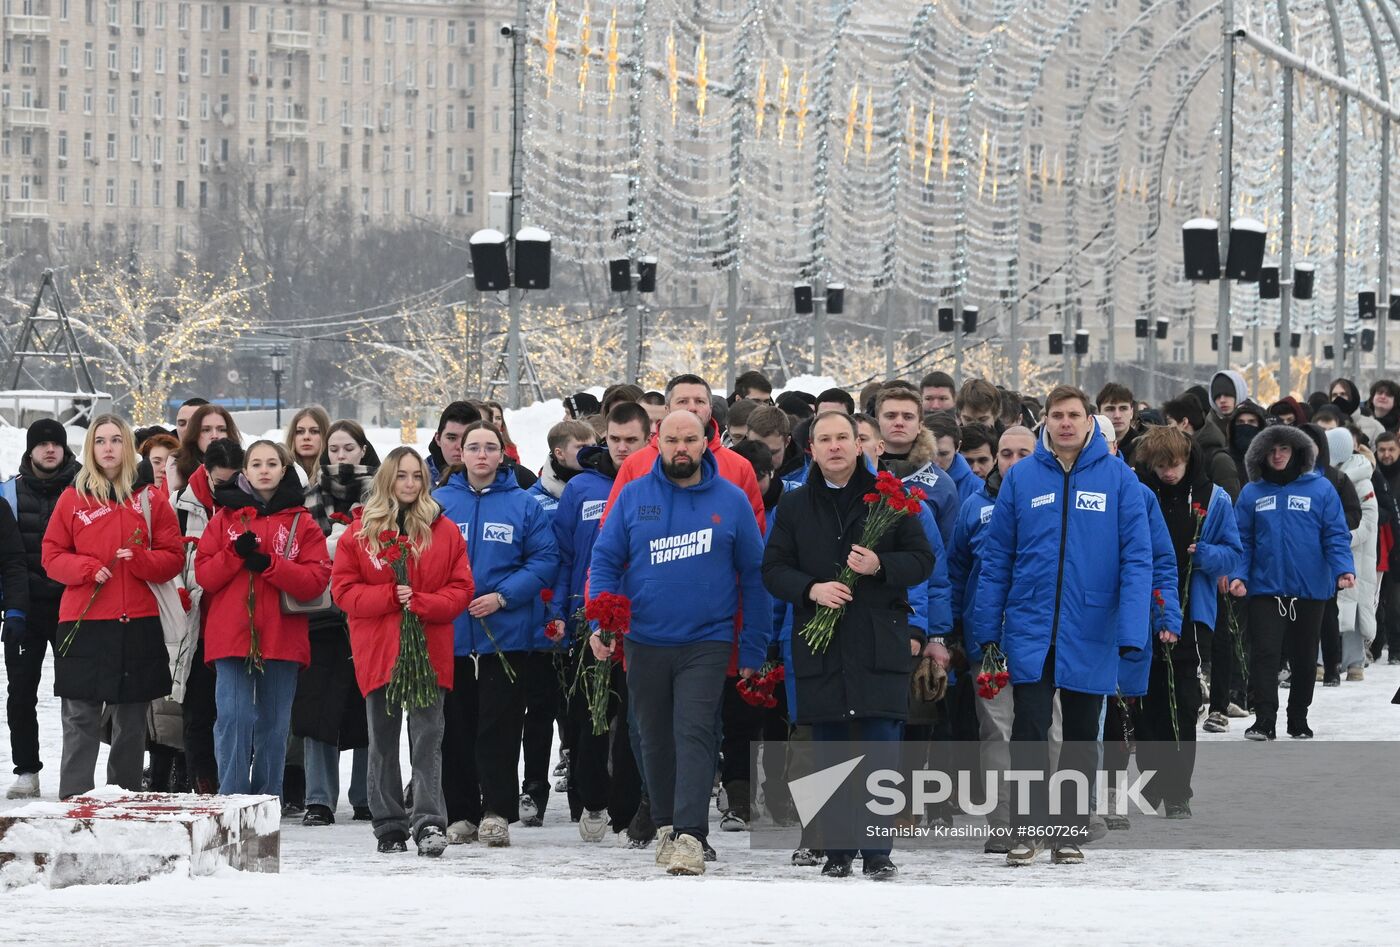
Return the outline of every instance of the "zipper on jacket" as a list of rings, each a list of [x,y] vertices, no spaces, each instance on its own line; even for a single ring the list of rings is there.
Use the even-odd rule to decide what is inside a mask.
[[[1056,644],[1063,589],[1063,581],[1069,509],[1069,498],[1071,471],[1066,469],[1063,473],[1064,486],[1062,508],[1061,531],[1058,560],[1054,611],[1051,632],[1050,649],[1054,648]]]

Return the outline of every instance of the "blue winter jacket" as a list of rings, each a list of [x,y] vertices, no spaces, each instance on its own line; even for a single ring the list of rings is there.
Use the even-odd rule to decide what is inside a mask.
[[[955,451],[953,460],[947,472],[953,480],[959,495],[960,504],[978,492],[978,488],[984,482],[972,470],[961,453]]]
[[[946,548],[940,531],[932,513],[925,503],[919,518],[934,555],[934,566],[929,578],[921,590],[910,589],[909,603],[914,610],[913,625],[925,629],[930,636],[945,636],[951,633],[953,616],[951,592]]]
[[[1242,552],[1230,578],[1243,580],[1250,596],[1279,596],[1326,600],[1336,596],[1338,576],[1355,572],[1348,531],[1337,490],[1316,471],[1310,470],[1282,487],[1261,479],[1244,486],[1234,506]]]
[[[979,482],[977,492],[965,500],[961,508],[947,556],[953,619],[962,624],[964,648],[971,662],[976,665],[982,658],[981,646],[974,628],[977,579],[977,564],[983,527],[990,521],[995,504],[985,482]]]
[[[707,641],[732,642],[742,594],[742,624],[739,637],[739,667],[758,668],[763,664],[772,632],[773,602],[762,581],[763,543],[746,494],[719,476],[713,454],[703,453],[701,482],[691,487],[678,487],[663,474],[659,456],[648,474],[623,486],[594,546],[591,563],[590,594],[618,592],[632,600],[632,625],[627,637],[644,645],[673,646]]]
[[[548,515],[537,501],[520,488],[512,470],[503,466],[492,483],[479,493],[471,487],[464,472],[459,471],[433,493],[433,498],[443,507],[444,513],[458,525],[466,542],[477,596],[499,591],[508,605],[485,619],[491,638],[481,621],[463,612],[455,622],[455,654],[459,656],[507,651],[526,651],[538,646],[547,617],[540,591],[554,584],[560,559]]]
[[[1013,685],[1041,680],[1049,648],[1055,648],[1054,684],[1090,694],[1112,694],[1117,686],[1118,647],[1141,647],[1152,583],[1152,558],[1142,486],[1130,469],[1108,452],[1103,436],[1094,429],[1069,472],[1064,471],[1043,436],[1034,453],[1009,471],[1000,489],[990,522],[983,530],[974,624],[980,644],[998,641],[1007,656]]]
[[[1144,696],[1147,692],[1153,653],[1153,640],[1160,631],[1170,631],[1180,634],[1182,619],[1178,588],[1178,566],[1169,530],[1155,494],[1145,484],[1141,484],[1151,543],[1153,591],[1161,591],[1164,605],[1160,608],[1150,598],[1148,615],[1142,625],[1143,634],[1138,648],[1119,656],[1118,691],[1125,697]]]
[[[1217,582],[1220,577],[1230,575],[1238,566],[1242,552],[1242,548],[1235,514],[1228,493],[1217,485],[1212,491],[1205,519],[1192,561],[1193,565],[1187,604],[1191,619],[1213,629],[1216,623],[1218,602]]]
[[[951,476],[932,462],[902,479],[906,487],[918,487],[924,491],[927,497],[926,502],[934,516],[945,547],[950,543],[961,500],[956,486]]]
[[[560,558],[558,573],[554,585],[553,615],[572,624],[572,617],[585,603],[584,595],[592,549],[599,533],[599,524],[614,480],[585,462],[590,455],[606,449],[592,446],[580,449],[579,459],[585,468],[567,483],[552,517],[552,526]],[[571,627],[567,630],[571,634],[576,630]]]

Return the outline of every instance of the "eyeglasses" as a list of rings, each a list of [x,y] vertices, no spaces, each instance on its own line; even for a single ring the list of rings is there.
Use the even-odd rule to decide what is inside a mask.
[[[463,448],[463,454],[482,455],[493,455],[501,452],[501,447],[497,444],[472,444]]]

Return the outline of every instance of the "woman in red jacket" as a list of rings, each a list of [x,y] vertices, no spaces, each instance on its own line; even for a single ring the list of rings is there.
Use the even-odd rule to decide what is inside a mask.
[[[368,794],[379,852],[404,852],[410,828],[420,855],[438,857],[447,845],[441,787],[441,752],[444,726],[443,694],[453,686],[454,621],[472,600],[474,586],[464,540],[457,525],[445,516],[429,493],[430,479],[426,464],[411,447],[393,449],[376,474],[370,494],[347,534],[339,542],[332,583],[334,601],[347,614],[357,682],[366,698],[369,733]],[[439,684],[431,705],[409,709],[413,788],[413,814],[404,813],[398,746],[403,707],[386,696],[400,647],[400,629],[407,609],[423,622],[429,660]],[[384,560],[380,534],[387,531],[406,536],[411,547],[407,570],[408,585],[398,583],[393,565]]]
[[[92,423],[84,443],[82,469],[58,501],[42,542],[42,563],[49,576],[67,586],[60,603],[55,662],[55,694],[62,699],[63,746],[59,793],[63,799],[92,790],[104,708],[112,713],[112,736],[106,781],[135,791],[141,788],[148,702],[170,694],[171,680],[157,600],[147,583],[169,582],[179,571],[183,557],[176,519],[169,506],[155,497],[150,479],[140,480],[132,430],[122,418],[103,414]]]
[[[286,448],[265,439],[252,444],[245,453],[242,474],[213,491],[217,511],[198,542],[195,563],[196,580],[203,590],[205,607],[204,658],[214,666],[217,715],[214,732],[221,793],[281,794],[291,707],[299,671],[310,662],[307,615],[283,612],[283,593],[296,600],[315,599],[328,587],[330,564],[324,535],[303,504],[303,489]]]

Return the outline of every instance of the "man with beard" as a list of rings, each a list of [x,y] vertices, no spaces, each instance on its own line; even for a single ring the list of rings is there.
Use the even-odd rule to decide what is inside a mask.
[[[1007,429],[1001,436],[997,449],[996,465],[978,491],[963,503],[949,551],[948,568],[952,589],[954,621],[962,633],[957,639],[965,649],[970,667],[980,668],[982,652],[970,620],[974,612],[979,565],[978,558],[982,529],[989,522],[1004,477],[1011,468],[1035,452],[1035,437],[1027,427],[1018,425]],[[993,699],[977,699],[976,704],[983,771],[1003,772],[1010,768],[1009,746],[1013,713],[1013,689],[1009,685]],[[984,852],[1007,854],[1012,846],[1009,839],[1010,813],[1010,788],[1006,780],[998,780],[997,806],[988,816],[989,832]]]
[[[36,420],[27,431],[26,450],[15,485],[15,515],[25,553],[28,576],[28,607],[21,623],[5,622],[4,653],[8,685],[7,713],[16,780],[7,793],[7,798],[32,798],[40,795],[38,774],[44,765],[40,759],[37,714],[37,695],[47,646],[52,643],[57,627],[59,601],[65,586],[49,578],[41,563],[42,540],[60,495],[71,485],[80,467],[68,446],[65,428],[53,418]]]
[[[705,872],[704,844],[708,834],[708,806],[717,756],[716,721],[736,624],[740,621],[738,673],[747,679],[763,663],[771,633],[773,604],[760,575],[764,545],[745,494],[720,476],[701,418],[687,409],[672,411],[662,422],[650,472],[613,491],[613,507],[592,550],[589,595],[622,594],[634,603],[626,644],[630,708],[639,730],[645,780],[653,818],[659,827],[656,862],[672,874],[697,875]],[[596,631],[589,640],[596,659],[608,660],[616,644],[604,645]],[[752,466],[735,455],[745,466],[757,492]]]

